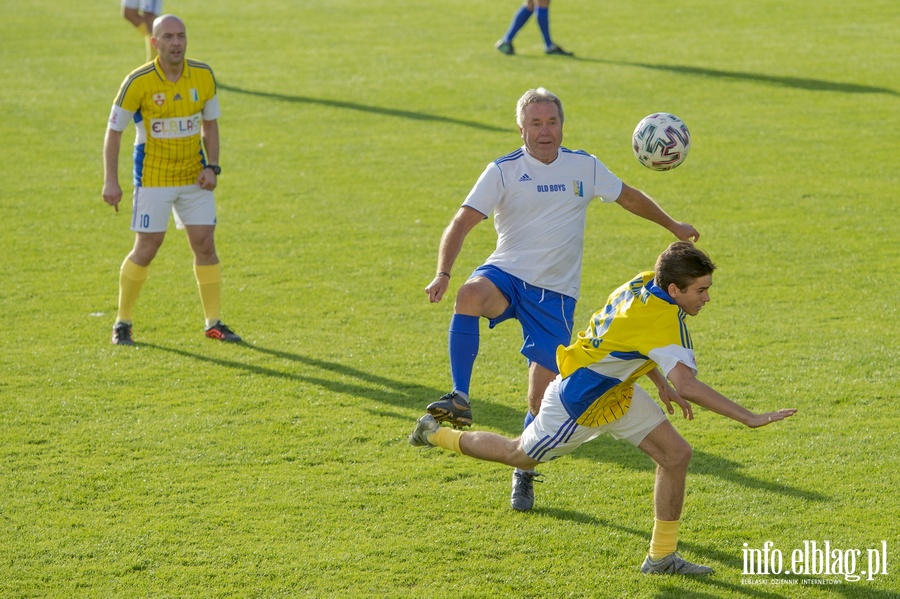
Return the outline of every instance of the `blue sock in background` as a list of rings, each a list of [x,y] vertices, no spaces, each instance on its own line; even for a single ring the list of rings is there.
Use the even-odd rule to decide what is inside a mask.
[[[550,34],[549,17],[549,10],[545,7],[538,7],[536,10],[536,18],[542,34],[546,48],[550,48],[552,45]]]
[[[522,6],[515,14],[507,32],[503,37],[503,41],[507,42],[511,42],[518,32],[526,23],[533,13],[524,6]]]

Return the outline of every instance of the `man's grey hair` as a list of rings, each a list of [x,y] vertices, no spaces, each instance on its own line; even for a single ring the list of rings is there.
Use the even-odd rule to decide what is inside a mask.
[[[543,87],[529,90],[518,100],[516,110],[516,120],[519,127],[523,127],[524,123],[524,112],[527,105],[538,103],[555,103],[558,108],[561,123],[564,122],[564,114],[561,100],[554,94]]]

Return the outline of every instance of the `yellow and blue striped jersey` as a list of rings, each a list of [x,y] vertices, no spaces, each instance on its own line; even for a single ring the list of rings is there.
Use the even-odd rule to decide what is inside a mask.
[[[576,341],[568,347],[560,346],[557,351],[557,361],[562,381],[560,388],[561,401],[568,413],[579,425],[600,426],[621,418],[630,406],[634,382],[657,366],[666,374],[680,362],[697,371],[691,338],[684,321],[686,314],[667,293],[654,283],[654,272],[643,272],[617,289],[610,295],[604,308],[594,313],[587,329],[580,333]]]
[[[122,132],[132,118],[136,128],[136,139],[134,153],[134,177],[136,186],[161,187],[179,186],[193,184],[205,162],[201,138],[201,122],[217,119],[220,115],[213,72],[207,64],[187,59],[182,76],[177,82],[168,81],[162,70],[157,59],[131,72],[120,86],[109,120],[109,128]]]

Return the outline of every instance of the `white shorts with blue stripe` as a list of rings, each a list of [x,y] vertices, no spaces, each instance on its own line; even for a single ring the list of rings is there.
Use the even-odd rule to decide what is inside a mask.
[[[538,415],[524,431],[521,437],[521,446],[524,452],[536,461],[547,462],[572,452],[577,447],[607,433],[617,440],[625,440],[636,446],[655,428],[668,418],[655,401],[640,386],[635,385],[631,406],[623,417],[603,426],[595,427],[578,425],[561,404],[559,393],[561,379],[558,375],[545,392]]]

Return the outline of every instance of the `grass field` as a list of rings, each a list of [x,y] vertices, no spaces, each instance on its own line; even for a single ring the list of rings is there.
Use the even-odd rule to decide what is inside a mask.
[[[0,157],[0,597],[335,597],[888,598],[900,596],[898,381],[900,374],[898,114],[900,110],[900,5],[894,0],[607,2],[561,0],[552,4],[553,34],[576,58],[545,57],[533,21],[516,40],[517,57],[505,57],[492,49],[518,3],[330,0],[314,3],[239,1],[164,3],[187,21],[191,56],[211,63],[220,85],[223,174],[217,194],[225,318],[248,342],[233,347],[205,340],[188,245],[173,227],[137,304],[134,349],[109,345],[119,267],[132,242],[128,206],[117,216],[102,200],[102,139],[111,102],[124,76],[144,59],[142,42],[118,14],[117,4],[36,0],[0,5]],[[679,550],[718,571],[703,580],[639,575],[652,524],[650,460],[630,446],[603,438],[546,467],[534,511],[521,515],[508,509],[509,469],[438,451],[414,451],[405,439],[426,404],[450,389],[445,336],[453,301],[429,305],[422,290],[432,277],[440,233],[486,164],[520,145],[512,110],[522,91],[542,84],[566,102],[566,147],[585,149],[702,233],[701,244],[718,264],[712,303],[691,324],[703,379],[755,411],[798,406],[794,419],[755,432],[699,409],[695,422],[672,421],[694,447]],[[579,328],[612,288],[651,264],[670,236],[614,206],[596,204],[590,212]],[[476,428],[516,435],[524,415],[525,372],[516,325],[484,332],[473,384]],[[845,576],[745,575],[742,552],[769,542],[786,557],[809,542],[862,552],[855,573],[866,569],[867,550],[887,548],[888,573],[850,581]],[[661,109],[683,117],[694,135],[691,156],[678,170],[657,174],[641,167],[631,154],[629,135],[640,118]],[[494,247],[492,226],[474,230],[454,270],[453,289]],[[130,195],[126,146],[120,179]]]

